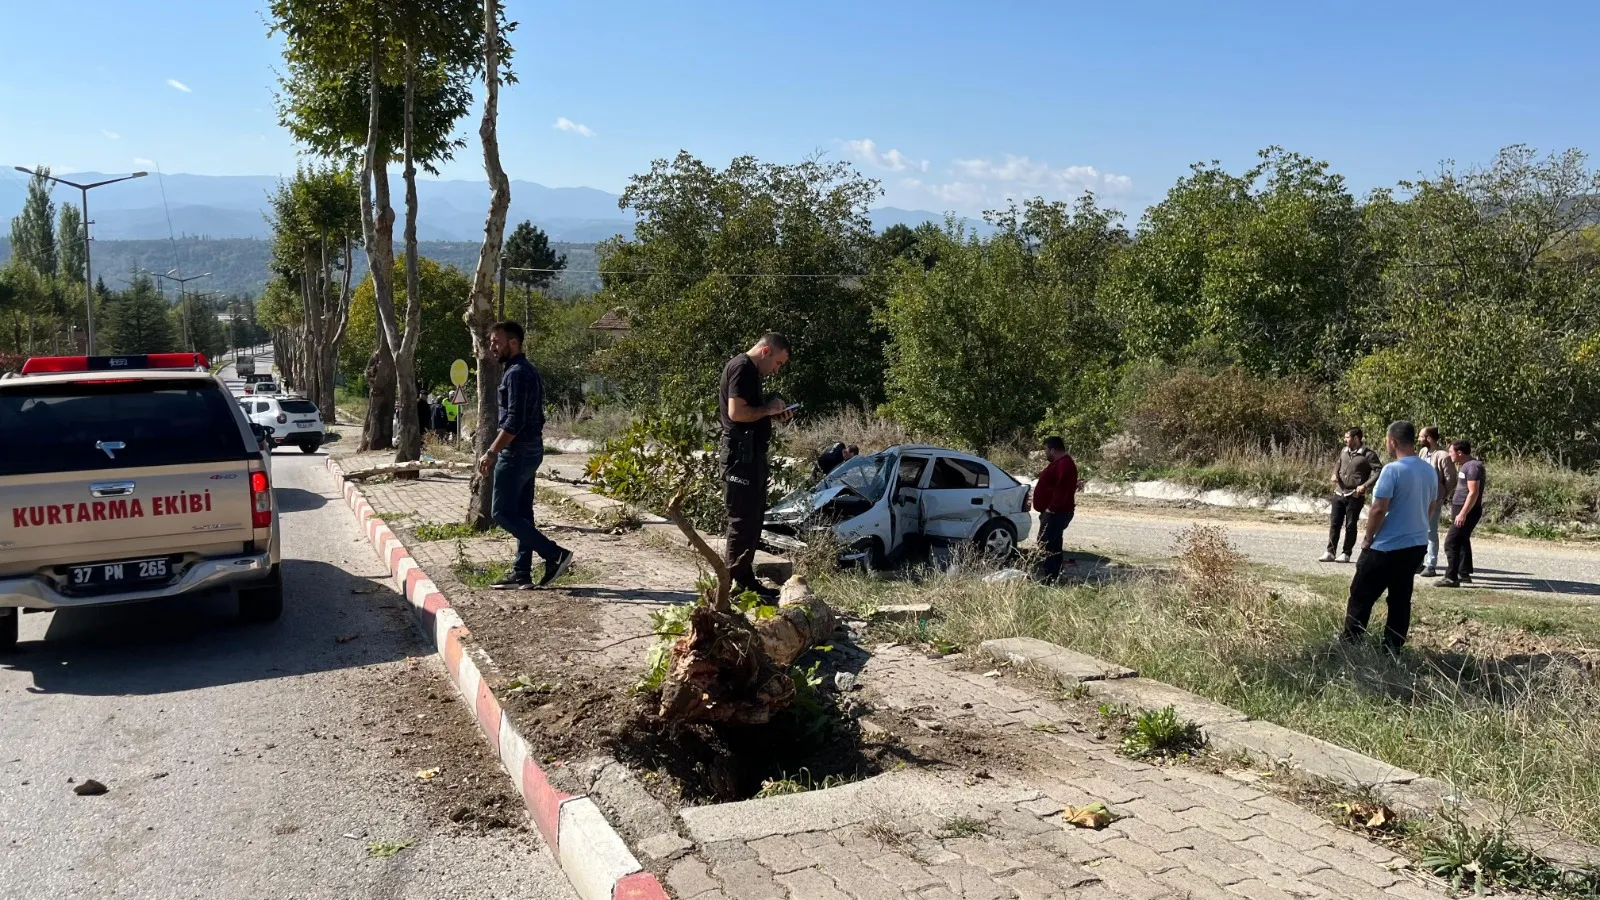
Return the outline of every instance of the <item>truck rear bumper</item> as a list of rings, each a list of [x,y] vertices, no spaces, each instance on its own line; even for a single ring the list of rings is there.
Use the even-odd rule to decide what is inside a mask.
[[[35,576],[0,580],[0,608],[11,607],[42,610],[99,606],[168,598],[255,581],[268,577],[272,570],[271,553],[203,560],[192,565],[173,583],[141,590],[84,596],[67,595],[59,592],[45,579]]]

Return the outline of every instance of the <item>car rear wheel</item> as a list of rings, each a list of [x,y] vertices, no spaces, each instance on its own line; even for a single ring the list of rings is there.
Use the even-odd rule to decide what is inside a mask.
[[[283,586],[281,572],[279,566],[273,566],[269,577],[263,581],[238,590],[239,616],[244,621],[254,623],[265,623],[277,620],[281,615],[283,607]]]
[[[994,519],[984,525],[975,537],[975,542],[980,552],[986,556],[999,559],[1009,559],[1017,550],[1017,537],[1014,525],[1003,519]]]
[[[301,451],[306,454],[310,454],[315,452],[319,448],[320,444],[316,442],[302,443],[300,446]]]
[[[0,613],[0,653],[13,651],[18,641],[21,609],[11,608]]]

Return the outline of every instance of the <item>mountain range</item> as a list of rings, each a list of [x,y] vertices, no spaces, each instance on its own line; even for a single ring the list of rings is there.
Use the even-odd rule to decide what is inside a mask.
[[[280,179],[276,176],[153,175],[101,188],[90,194],[90,210],[96,240],[147,240],[186,236],[211,238],[267,238],[271,233],[264,211]],[[587,187],[553,188],[527,181],[512,181],[509,223],[529,220],[545,230],[553,242],[592,243],[620,234],[631,237],[634,215],[619,207],[619,195]],[[486,183],[455,180],[418,180],[420,241],[480,241],[488,197]],[[933,212],[883,207],[869,212],[875,229],[897,224],[943,223],[945,216]],[[21,211],[26,177],[16,172],[14,178],[0,178],[0,229]],[[75,182],[89,183],[116,176],[90,172],[60,174]],[[58,204],[79,202],[77,191],[59,186],[53,195]],[[402,200],[400,178],[392,179],[397,214]]]

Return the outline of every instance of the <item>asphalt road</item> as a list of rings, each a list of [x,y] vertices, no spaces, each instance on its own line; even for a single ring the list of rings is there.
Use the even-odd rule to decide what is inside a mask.
[[[275,457],[276,497],[283,513],[286,607],[282,620],[266,627],[239,624],[230,597],[24,616],[19,649],[0,663],[0,898],[328,898],[571,898],[575,896],[536,831],[526,826],[483,830],[452,824],[447,811],[452,775],[462,791],[512,791],[410,620],[323,468],[323,456],[289,451]],[[90,777],[111,789],[103,796],[75,796],[73,787]],[[392,858],[374,858],[369,842],[411,843]],[[415,772],[437,758],[446,766],[438,781],[419,782]]]
[[[1208,517],[1203,509],[1152,510],[1112,500],[1093,500],[1081,504],[1065,536],[1066,549],[1157,560],[1171,558],[1178,534],[1195,523],[1218,524],[1226,527],[1235,546],[1256,562],[1299,573],[1350,576],[1352,565],[1317,562],[1325,549],[1327,534],[1326,525],[1273,521],[1245,516]],[[1600,602],[1600,549],[1586,546],[1538,542],[1481,535],[1474,538],[1475,588]]]

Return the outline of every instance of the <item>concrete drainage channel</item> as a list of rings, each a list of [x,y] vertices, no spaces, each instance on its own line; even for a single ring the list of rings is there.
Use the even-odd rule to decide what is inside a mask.
[[[1430,815],[1454,806],[1481,827],[1507,826],[1515,839],[1553,864],[1574,871],[1585,871],[1600,861],[1600,849],[1530,817],[1518,816],[1506,823],[1489,804],[1464,797],[1443,781],[1408,771],[1329,742],[1266,721],[1254,720],[1240,711],[1157,680],[1138,677],[1137,672],[1032,637],[984,641],[978,649],[987,656],[1085,690],[1090,698],[1134,710],[1159,710],[1171,706],[1179,717],[1200,726],[1210,746],[1225,752],[1245,755],[1270,765],[1285,764],[1308,775],[1350,787],[1371,788],[1390,805],[1415,814]]]

